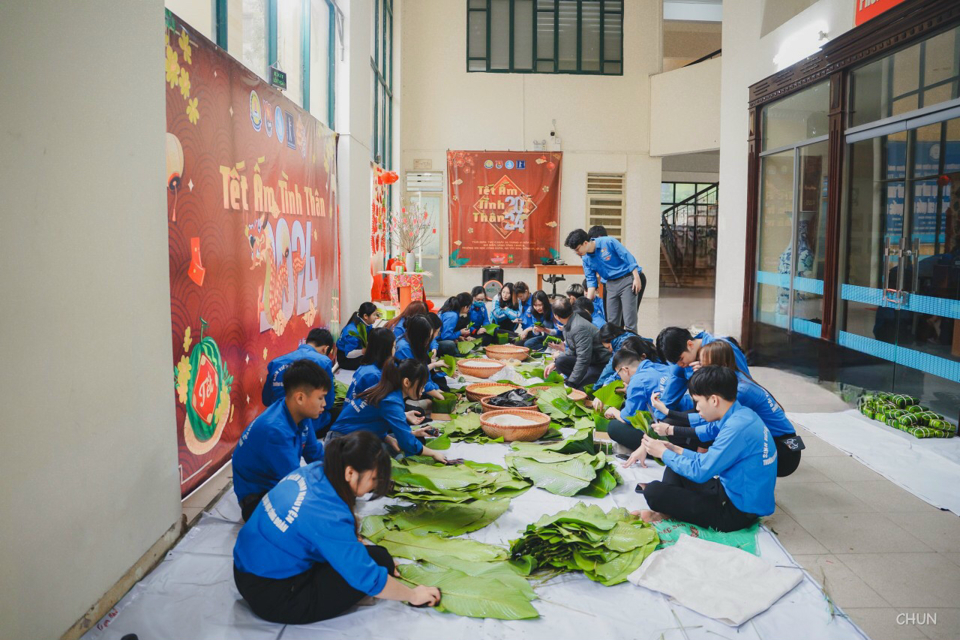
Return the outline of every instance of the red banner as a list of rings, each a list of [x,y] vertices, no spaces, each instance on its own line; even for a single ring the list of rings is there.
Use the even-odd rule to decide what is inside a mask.
[[[545,259],[558,256],[559,236],[559,220],[562,153],[448,151],[449,215],[450,267],[483,267],[493,265],[516,267],[533,267]]]
[[[890,9],[897,5],[901,4],[905,0],[853,0],[855,3],[855,25],[860,25]]]
[[[242,429],[262,411],[261,392],[269,360],[295,349],[313,326],[339,327],[339,270],[336,159],[336,135],[227,54],[169,13],[166,32],[167,175],[173,363],[182,496],[188,494],[228,461]]]

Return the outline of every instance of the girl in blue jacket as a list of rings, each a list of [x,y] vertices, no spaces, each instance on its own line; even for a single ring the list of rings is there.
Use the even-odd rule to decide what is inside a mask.
[[[351,400],[358,394],[375,385],[380,381],[384,364],[394,355],[396,339],[393,333],[389,328],[381,327],[372,330],[368,335],[368,345],[361,359],[361,364],[355,373],[346,395],[346,400]]]
[[[439,315],[442,325],[438,338],[437,354],[441,356],[452,355],[456,357],[460,355],[456,346],[456,342],[469,336],[471,332],[468,315],[472,302],[471,295],[464,292],[456,296],[448,298],[440,308]]]
[[[424,586],[408,587],[396,578],[394,561],[388,551],[381,546],[365,546],[358,538],[358,524],[354,511],[357,497],[372,493],[378,497],[388,494],[392,463],[374,434],[362,431],[332,441],[326,451],[326,459],[295,470],[279,482],[263,499],[239,533],[234,550],[234,576],[237,589],[256,615],[267,621],[283,624],[307,624],[340,616],[367,595],[380,599],[405,601],[411,604],[435,606],[442,596],[437,588]]]
[[[500,329],[515,335],[521,325],[521,305],[515,293],[514,287],[512,283],[505,283],[501,289],[494,303],[494,307],[492,313],[492,320],[499,325]]]
[[[531,350],[539,350],[543,348],[544,339],[548,336],[560,337],[560,331],[557,327],[553,317],[552,306],[548,296],[543,290],[534,292],[530,299],[530,304],[524,312],[521,318],[523,328],[518,337],[518,341]]]
[[[428,314],[429,310],[426,304],[421,301],[412,301],[397,315],[394,318],[387,322],[386,326],[392,330],[397,339],[401,338],[404,334],[406,320],[416,315]]]
[[[471,305],[468,312],[469,327],[472,334],[476,335],[480,333],[486,333],[480,331],[485,325],[490,324],[489,314],[486,305],[486,292],[483,286],[475,286],[471,292]]]
[[[427,367],[412,359],[399,362],[389,361],[385,364],[380,382],[345,403],[340,415],[326,438],[332,440],[347,434],[362,430],[371,432],[387,442],[397,452],[401,451],[407,455],[422,455],[431,457],[442,463],[447,462],[442,454],[424,446],[417,438],[427,436],[426,428],[411,430],[405,411],[405,399],[418,400],[428,379]]]
[[[701,346],[699,353],[701,366],[716,365],[733,370],[738,377],[737,400],[741,405],[754,411],[770,431],[777,448],[777,477],[790,476],[798,467],[801,459],[802,442],[780,404],[766,389],[754,381],[737,367],[734,348],[722,339]],[[655,429],[660,435],[675,436],[694,436],[705,443],[716,439],[720,423],[707,421],[697,412],[668,411],[666,418],[668,422],[655,425]],[[661,412],[666,407],[656,396],[652,402]]]
[[[406,331],[403,337],[397,340],[394,357],[398,361],[410,359],[419,362],[430,371],[443,365],[443,361],[433,362],[430,353],[430,346],[436,334],[429,318],[425,315],[420,315],[409,319],[406,324]],[[428,377],[424,390],[425,394],[434,398],[443,399],[443,394],[437,382]]]
[[[359,338],[350,333],[360,333],[358,328],[362,324],[368,333],[380,318],[380,312],[372,302],[364,302],[350,318],[347,324],[341,331],[337,344],[337,360],[340,367],[345,370],[356,370],[360,364],[360,360],[363,352],[363,346]]]

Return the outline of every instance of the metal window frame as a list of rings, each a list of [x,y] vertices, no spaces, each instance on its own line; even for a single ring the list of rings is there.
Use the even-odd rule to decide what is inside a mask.
[[[465,66],[468,73],[484,72],[489,73],[553,74],[624,76],[624,32],[623,28],[626,5],[625,0],[566,0],[577,4],[576,51],[576,70],[560,70],[559,65],[559,18],[560,0],[554,0],[552,8],[540,8],[537,0],[531,0],[533,18],[531,43],[532,51],[532,68],[517,68],[515,64],[515,25],[516,5],[515,0],[504,0],[509,2],[508,19],[508,66],[504,69],[491,69],[492,0],[486,0],[485,8],[470,7],[471,0],[466,0],[466,53]],[[584,2],[597,3],[599,7],[600,23],[599,64],[597,70],[583,70],[583,6]],[[554,44],[552,59],[539,57],[537,38],[541,14],[551,14],[553,18]],[[483,13],[486,23],[484,57],[470,56],[470,26],[472,13]],[[617,18],[620,29],[620,49],[618,58],[606,59],[605,54],[605,29],[608,16]],[[539,71],[540,63],[552,64],[553,71]],[[472,62],[483,62],[484,69],[471,69]],[[607,65],[620,65],[617,72],[606,72]],[[618,8],[613,8],[616,1]]]
[[[374,27],[375,39],[373,55],[371,57],[371,67],[373,74],[373,134],[371,144],[371,160],[385,170],[391,170],[393,166],[393,81],[394,54],[393,49],[393,29],[394,23],[393,0],[375,0],[374,9]],[[390,192],[387,191],[387,209],[392,205]]]

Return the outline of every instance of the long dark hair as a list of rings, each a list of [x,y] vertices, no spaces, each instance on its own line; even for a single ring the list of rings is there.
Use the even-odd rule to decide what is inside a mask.
[[[440,314],[452,311],[459,314],[462,307],[458,296],[450,297],[444,302],[439,311]]]
[[[429,376],[429,370],[424,364],[413,359],[402,360],[398,362],[392,358],[387,360],[382,369],[382,375],[379,383],[357,395],[357,398],[371,405],[376,406],[389,394],[402,388],[402,381],[407,378],[414,383],[416,388],[422,389],[427,383]]]
[[[385,327],[379,327],[371,330],[368,334],[368,340],[366,350],[361,358],[361,365],[373,364],[382,369],[385,363],[393,354],[393,349],[396,339],[392,330]]]
[[[362,317],[374,313],[377,309],[376,305],[371,302],[365,302],[360,305],[359,309],[350,316],[347,324],[354,323],[358,325],[363,322]]]
[[[405,320],[416,315],[426,314],[428,312],[428,308],[424,302],[420,301],[412,301],[406,306],[402,312],[386,323],[386,326],[392,330],[401,320]]]
[[[486,291],[483,286],[477,285],[472,288],[471,293],[471,298],[475,298],[478,294],[479,295],[483,294],[486,300]]]
[[[502,297],[502,292],[505,290],[509,290],[510,294],[510,301],[507,306],[515,311],[519,308],[517,296],[513,283],[508,282],[504,284],[500,292],[498,292],[497,303],[499,307],[504,308],[504,301]]]
[[[424,364],[429,364],[430,360],[429,355],[429,350],[433,329],[431,322],[426,315],[420,315],[410,318],[405,325],[405,336],[416,359]]]
[[[353,512],[356,501],[356,496],[345,477],[347,466],[362,474],[371,471],[376,471],[376,483],[373,493],[378,497],[386,496],[391,486],[391,461],[383,446],[382,441],[370,431],[360,430],[332,440],[324,446],[324,473],[338,495]]]
[[[637,354],[643,359],[649,360],[653,362],[660,362],[659,353],[652,341],[633,335],[625,339],[621,345],[621,350],[628,349]]]
[[[598,337],[601,343],[611,343],[618,337],[626,332],[625,329],[618,325],[608,322],[601,327],[598,334]]]
[[[543,312],[539,317],[544,321],[553,322],[553,312],[551,303],[548,295],[543,290],[538,290],[532,294],[531,304],[530,308],[532,316],[536,317],[536,312],[534,309],[533,305],[537,300],[542,304]]]

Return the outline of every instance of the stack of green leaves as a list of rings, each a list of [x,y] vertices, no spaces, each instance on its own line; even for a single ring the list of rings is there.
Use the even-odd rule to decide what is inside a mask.
[[[549,384],[564,384],[564,379],[558,372],[554,371],[548,376],[544,377],[544,371],[548,358],[544,358],[541,362],[525,362],[514,366],[514,370],[521,376],[527,379],[538,378]]]
[[[516,477],[531,480],[534,485],[557,495],[565,496],[584,495],[600,498],[604,497],[622,483],[622,479],[604,453],[591,454],[583,452],[570,454],[559,453],[541,448],[537,450],[524,449],[521,453],[506,456],[507,466]]]
[[[592,413],[581,404],[570,400],[566,387],[558,386],[540,391],[537,395],[537,405],[540,411],[550,416],[552,422],[557,425],[563,427],[573,426],[575,421],[581,418],[589,418]]]
[[[485,499],[464,503],[429,502],[406,506],[396,505],[387,506],[387,514],[367,516],[362,523],[361,535],[376,542],[386,530],[433,533],[446,537],[453,537],[481,529],[496,520],[509,508],[510,499]]]
[[[452,441],[468,442],[482,444],[495,443],[504,442],[502,437],[494,439],[487,436],[483,431],[480,420],[480,415],[476,413],[470,412],[461,414],[449,422],[437,425],[443,435],[448,437]],[[455,411],[460,412],[459,404]]]
[[[594,429],[590,418],[579,418],[573,425],[574,432],[562,441],[545,444],[540,444],[525,442],[515,442],[511,445],[513,450],[522,453],[528,451],[546,450],[558,453],[570,454],[583,452],[592,454],[597,452],[593,439]]]
[[[509,498],[522,494],[530,488],[530,483],[515,477],[502,467],[496,464],[467,461],[460,465],[444,465],[434,462],[431,458],[416,456],[392,462],[393,493],[395,497],[417,502],[428,501],[458,503],[494,497]]]
[[[339,380],[334,379],[334,388],[335,392],[334,403],[334,408],[343,407],[348,390],[348,386]]]
[[[481,344],[482,340],[478,338],[470,339],[459,341],[456,343],[458,350],[461,355],[466,355],[475,349],[479,345]]]
[[[534,524],[528,525],[522,537],[512,542],[510,551],[513,564],[526,573],[548,570],[558,573],[581,571],[590,579],[608,586],[623,582],[659,544],[656,529],[630,514],[625,509],[617,508],[605,513],[597,506],[578,503],[574,508],[542,518]]]

